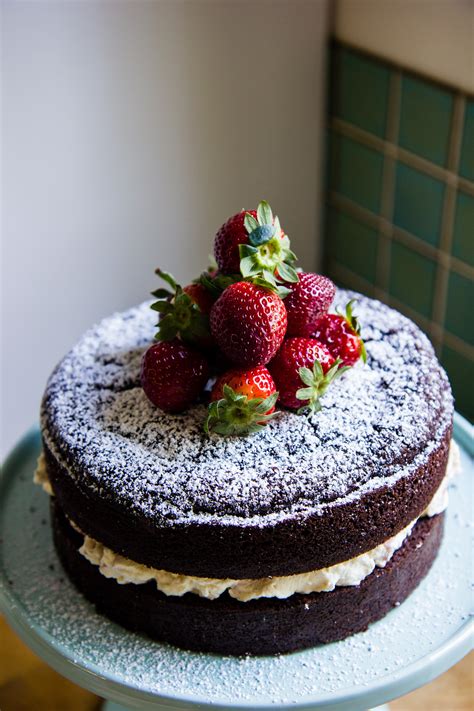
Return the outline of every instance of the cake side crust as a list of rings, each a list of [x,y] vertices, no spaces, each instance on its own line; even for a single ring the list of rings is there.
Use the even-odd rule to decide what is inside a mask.
[[[268,598],[242,603],[226,595],[216,600],[203,599],[189,593],[181,598],[169,597],[158,591],[152,582],[139,586],[129,584],[121,585],[101,575],[99,571],[78,553],[81,537],[73,530],[57,506],[52,505],[53,532],[56,549],[65,570],[82,593],[103,613],[128,628],[187,649],[225,654],[270,654],[286,652],[339,640],[365,629],[403,601],[417,586],[429,570],[438,551],[443,534],[444,514],[420,520],[409,537],[384,568],[378,568],[357,586],[338,588],[331,592],[297,594],[285,600]]]
[[[199,405],[180,416],[168,416],[149,404],[139,384],[139,366],[142,352],[153,336],[153,317],[147,304],[109,318],[90,331],[58,366],[48,382],[42,406],[42,430],[47,467],[53,490],[67,515],[78,523],[83,531],[124,556],[153,567],[196,576],[251,578],[266,575],[287,575],[333,565],[371,549],[404,528],[423,511],[444,477],[451,435],[453,406],[449,383],[426,337],[406,318],[378,302],[348,292],[338,292],[336,306],[356,295],[368,356],[368,365],[358,364],[335,383],[324,396],[324,409],[315,416],[301,417],[284,410],[256,436],[241,438],[207,437],[202,430],[204,406]]]
[[[88,496],[71,484],[71,479],[59,468],[46,446],[45,451],[48,472],[54,492],[64,512],[86,533],[121,555],[151,567],[189,575],[222,578],[256,578],[268,575],[289,575],[330,566],[349,559],[373,548],[397,533],[422,513],[436,492],[445,474],[451,434],[448,430],[439,449],[432,454],[426,466],[410,478],[399,480],[392,488],[388,487],[344,505],[331,507],[325,516],[296,517],[285,522],[258,528],[227,526],[223,529],[213,524],[177,525],[174,529],[148,526],[146,521],[137,521],[105,502]]]

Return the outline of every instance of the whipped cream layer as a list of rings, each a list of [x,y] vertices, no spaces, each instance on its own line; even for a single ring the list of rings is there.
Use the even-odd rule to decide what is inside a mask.
[[[357,586],[377,567],[383,568],[402,545],[413,529],[418,519],[417,518],[397,534],[373,549],[353,558],[329,567],[290,576],[267,577],[258,579],[224,579],[189,576],[148,567],[118,554],[81,531],[73,521],[69,520],[72,527],[85,537],[79,551],[90,563],[98,567],[103,576],[114,579],[120,584],[143,584],[154,580],[158,590],[169,596],[181,596],[189,592],[208,599],[215,599],[227,591],[230,596],[243,602],[264,597],[287,598],[297,593],[330,592],[337,586]],[[458,445],[452,440],[445,476],[429,504],[419,518],[435,516],[446,509],[448,502],[448,488],[451,481],[460,468],[460,454]],[[40,455],[34,479],[49,494],[53,494],[46,470],[44,456]]]

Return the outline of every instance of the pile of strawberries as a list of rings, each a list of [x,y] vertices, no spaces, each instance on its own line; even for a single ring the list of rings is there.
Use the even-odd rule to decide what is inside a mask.
[[[215,235],[214,250],[216,264],[192,283],[182,288],[171,275],[157,268],[156,272],[168,286],[152,292],[158,300],[150,307],[159,313],[157,341],[143,355],[141,380],[144,391],[153,404],[170,413],[181,412],[200,399],[209,402],[205,430],[225,435],[240,435],[259,431],[274,414],[277,405],[303,412],[319,410],[321,397],[333,380],[365,354],[358,324],[352,313],[352,301],[347,305],[346,314],[328,313],[335,294],[335,286],[326,276],[295,270],[296,255],[290,250],[290,241],[268,204],[263,200],[255,211],[242,211],[227,220]]]

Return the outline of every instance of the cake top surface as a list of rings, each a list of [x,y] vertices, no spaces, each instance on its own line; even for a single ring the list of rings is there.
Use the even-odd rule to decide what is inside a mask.
[[[180,415],[167,414],[150,404],[140,385],[141,356],[154,337],[156,316],[147,303],[108,318],[86,333],[55,369],[48,382],[42,406],[42,430],[46,444],[80,486],[98,493],[105,499],[127,505],[132,513],[152,519],[158,526],[207,522],[234,525],[263,525],[289,516],[315,514],[392,483],[422,464],[439,443],[452,418],[453,406],[450,385],[427,338],[412,322],[380,302],[339,289],[334,306],[344,306],[350,298],[358,299],[354,309],[361,323],[368,364],[358,363],[333,383],[322,399],[323,410],[313,415],[299,415],[283,410],[259,433],[242,437],[226,437],[204,434],[205,405],[199,404]]]

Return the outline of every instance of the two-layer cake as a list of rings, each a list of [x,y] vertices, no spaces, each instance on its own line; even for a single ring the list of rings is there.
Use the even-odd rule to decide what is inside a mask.
[[[197,404],[181,414],[167,414],[149,402],[140,384],[141,355],[153,339],[155,319],[147,304],[113,316],[89,331],[60,363],[49,379],[42,405],[41,421],[44,450],[36,478],[51,490],[55,545],[64,567],[79,589],[105,614],[129,628],[190,649],[234,654],[283,652],[340,639],[364,629],[406,598],[429,570],[441,542],[448,473],[456,468],[456,451],[450,450],[453,407],[450,385],[426,337],[411,321],[377,301],[339,290],[334,305],[342,307],[354,297],[368,355],[330,385],[321,412],[299,415],[283,408],[256,435],[226,437],[204,432],[205,404]]]

